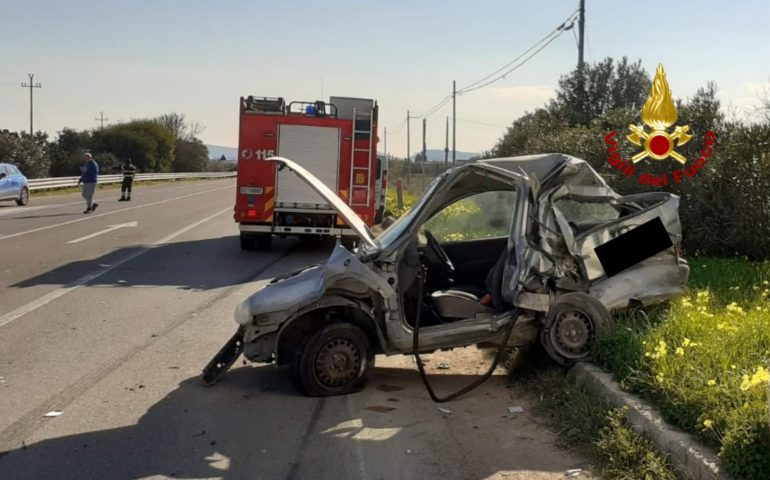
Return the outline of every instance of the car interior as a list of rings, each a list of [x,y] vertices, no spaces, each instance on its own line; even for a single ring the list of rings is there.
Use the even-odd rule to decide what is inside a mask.
[[[480,314],[491,313],[500,305],[500,291],[503,262],[506,258],[515,196],[515,191],[510,189],[505,191],[491,190],[458,199],[440,210],[427,221],[405,251],[399,271],[399,285],[411,285],[402,290],[405,318],[409,325],[414,326],[417,309],[421,308],[420,325],[426,327],[444,324],[475,317]],[[421,269],[424,273],[424,281],[417,275]]]

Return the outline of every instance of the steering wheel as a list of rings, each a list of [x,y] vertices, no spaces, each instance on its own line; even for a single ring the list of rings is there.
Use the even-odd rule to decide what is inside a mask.
[[[445,273],[447,278],[451,277],[455,270],[452,261],[429,230],[425,229],[423,231],[427,241],[427,247],[434,255],[439,262]]]

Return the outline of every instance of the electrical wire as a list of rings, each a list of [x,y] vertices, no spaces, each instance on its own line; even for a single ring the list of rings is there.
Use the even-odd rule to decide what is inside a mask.
[[[542,43],[548,40],[552,36],[558,32],[565,30],[567,23],[574,20],[576,13],[579,13],[579,9],[576,9],[557,27],[515,58],[491,73],[484,77],[460,89],[459,92],[470,89],[479,84],[486,81],[500,72],[511,66],[531,51],[536,48]]]
[[[498,76],[472,88],[467,87],[458,91],[460,95],[478,90],[502,79],[525,64],[563,34],[567,30],[560,27],[556,34],[551,36],[551,38],[536,50],[518,63]]]

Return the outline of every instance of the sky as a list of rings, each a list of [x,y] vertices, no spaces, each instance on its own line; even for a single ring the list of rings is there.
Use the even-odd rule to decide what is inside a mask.
[[[29,90],[20,88],[32,72],[43,87],[34,91],[34,128],[54,135],[63,128],[98,129],[100,111],[110,120],[105,125],[177,112],[206,127],[200,137],[207,144],[237,146],[239,96],[281,96],[288,100],[328,99],[329,95],[375,98],[380,106],[380,152],[385,148],[384,126],[388,128],[387,152],[404,157],[407,150],[406,128],[400,128],[408,110],[415,117],[430,109],[451,92],[454,79],[459,89],[484,77],[524,52],[577,10],[578,0],[358,1],[170,0],[33,1],[1,0],[0,5],[0,129],[17,131],[29,129]],[[658,62],[664,65],[674,97],[686,98],[709,81],[717,82],[723,106],[735,115],[746,117],[770,84],[770,2],[763,0],[734,1],[628,1],[586,0],[586,62],[598,61],[606,57],[639,59],[652,75]],[[457,97],[457,150],[476,152],[491,149],[515,118],[542,105],[552,97],[560,76],[575,68],[578,48],[571,30],[566,32],[515,72],[485,88]],[[451,101],[427,119],[427,148],[444,148],[446,118],[452,116]],[[411,153],[421,148],[421,119],[411,120]]]

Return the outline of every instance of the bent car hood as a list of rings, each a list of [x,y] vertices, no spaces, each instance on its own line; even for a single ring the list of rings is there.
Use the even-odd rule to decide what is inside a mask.
[[[305,182],[309,186],[326,200],[369,247],[375,247],[374,238],[368,227],[354,211],[335,193],[327,186],[315,176],[303,167],[295,162],[284,157],[270,157],[265,160],[272,161],[278,164],[280,168],[286,167]]]

